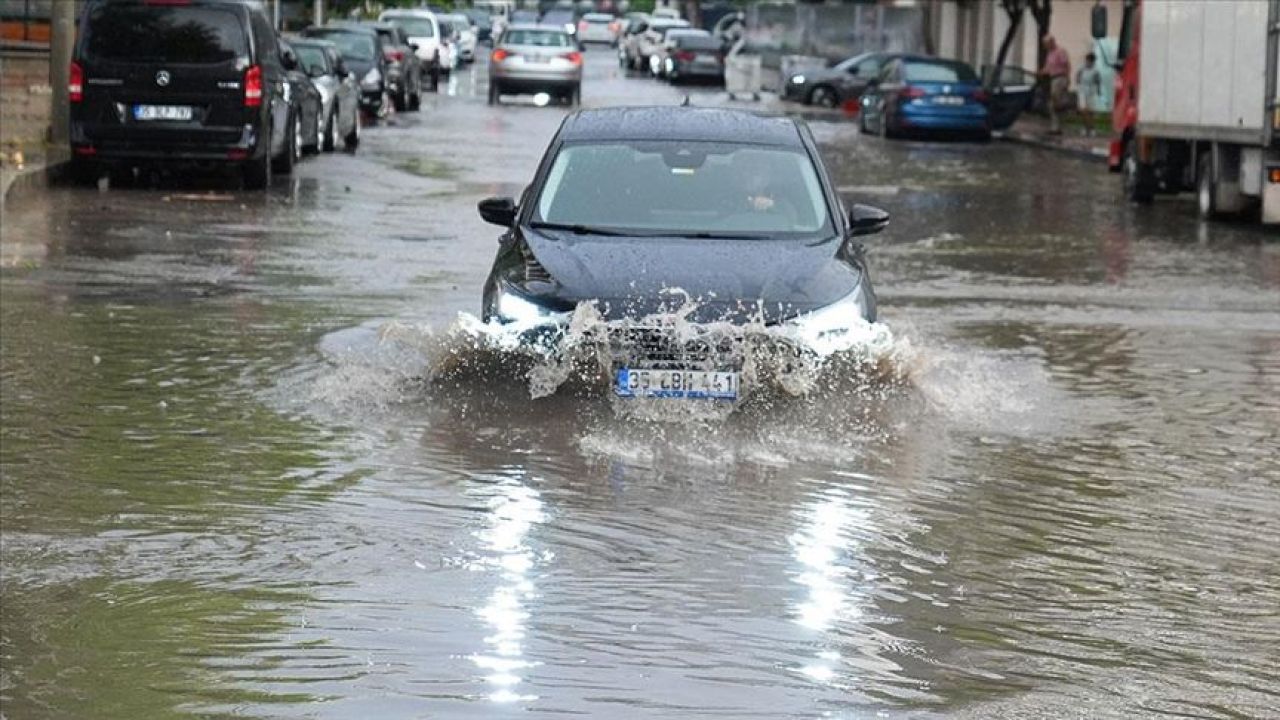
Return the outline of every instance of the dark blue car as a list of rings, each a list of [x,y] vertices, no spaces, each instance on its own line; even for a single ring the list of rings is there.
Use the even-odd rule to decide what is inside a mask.
[[[915,132],[930,132],[967,135],[983,139],[989,139],[992,127],[989,98],[978,75],[969,64],[958,61],[918,56],[901,56],[886,64],[879,76],[864,93],[861,100],[860,124],[863,131],[889,137]]]

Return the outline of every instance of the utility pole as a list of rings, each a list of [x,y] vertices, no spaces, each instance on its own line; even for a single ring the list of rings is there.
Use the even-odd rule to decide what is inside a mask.
[[[72,0],[51,3],[50,83],[52,88],[50,122],[50,140],[55,145],[66,145],[69,140],[69,105],[68,86],[73,45],[76,31],[76,9],[77,3]]]
[[[280,32],[281,26],[281,0],[274,0],[273,5],[273,25],[276,30]]]
[[[313,0],[313,24],[319,26],[323,24],[324,20],[324,0]]]

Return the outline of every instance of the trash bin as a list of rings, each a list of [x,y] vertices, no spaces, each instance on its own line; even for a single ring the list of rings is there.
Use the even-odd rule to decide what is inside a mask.
[[[731,98],[735,98],[739,95],[749,95],[754,100],[759,100],[762,87],[762,56],[742,53],[744,43],[740,40],[732,49],[726,59],[725,76],[725,87]]]

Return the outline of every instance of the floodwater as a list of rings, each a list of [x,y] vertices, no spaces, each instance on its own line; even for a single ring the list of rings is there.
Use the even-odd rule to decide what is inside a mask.
[[[0,256],[0,562],[0,701],[4,718],[306,717],[311,718],[541,717],[1276,718],[1280,712],[1280,242],[1252,225],[1199,224],[1187,199],[1129,208],[1102,166],[1015,145],[890,142],[860,137],[848,122],[812,122],[842,191],[893,213],[890,231],[868,241],[886,334],[876,336],[875,362],[845,367],[811,390],[714,418],[633,417],[587,383],[535,399],[517,367],[460,339],[458,313],[475,313],[498,233],[474,214],[476,200],[521,190],[565,109],[484,105],[484,83],[465,72],[416,114],[368,131],[358,154],[315,158],[264,197],[224,188],[62,190],[6,207]],[[615,72],[606,52],[590,52],[586,103],[674,102],[681,93]],[[693,89],[695,103],[721,102],[712,90]]]

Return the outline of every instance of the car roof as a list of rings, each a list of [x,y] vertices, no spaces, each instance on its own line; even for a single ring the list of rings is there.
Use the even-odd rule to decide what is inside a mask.
[[[546,25],[534,23],[516,23],[508,26],[507,31],[513,31],[517,30],[526,31],[538,31],[558,33],[567,35],[568,34],[564,27],[559,25]]]
[[[394,17],[407,17],[424,18],[428,19],[437,15],[433,11],[419,8],[394,8],[383,11],[379,16],[382,21]]]
[[[582,110],[568,117],[561,128],[560,137],[567,141],[597,140],[669,140],[726,142],[793,147],[803,147],[803,142],[796,121],[788,117],[762,115],[741,110],[676,106],[654,107],[619,107]]]

